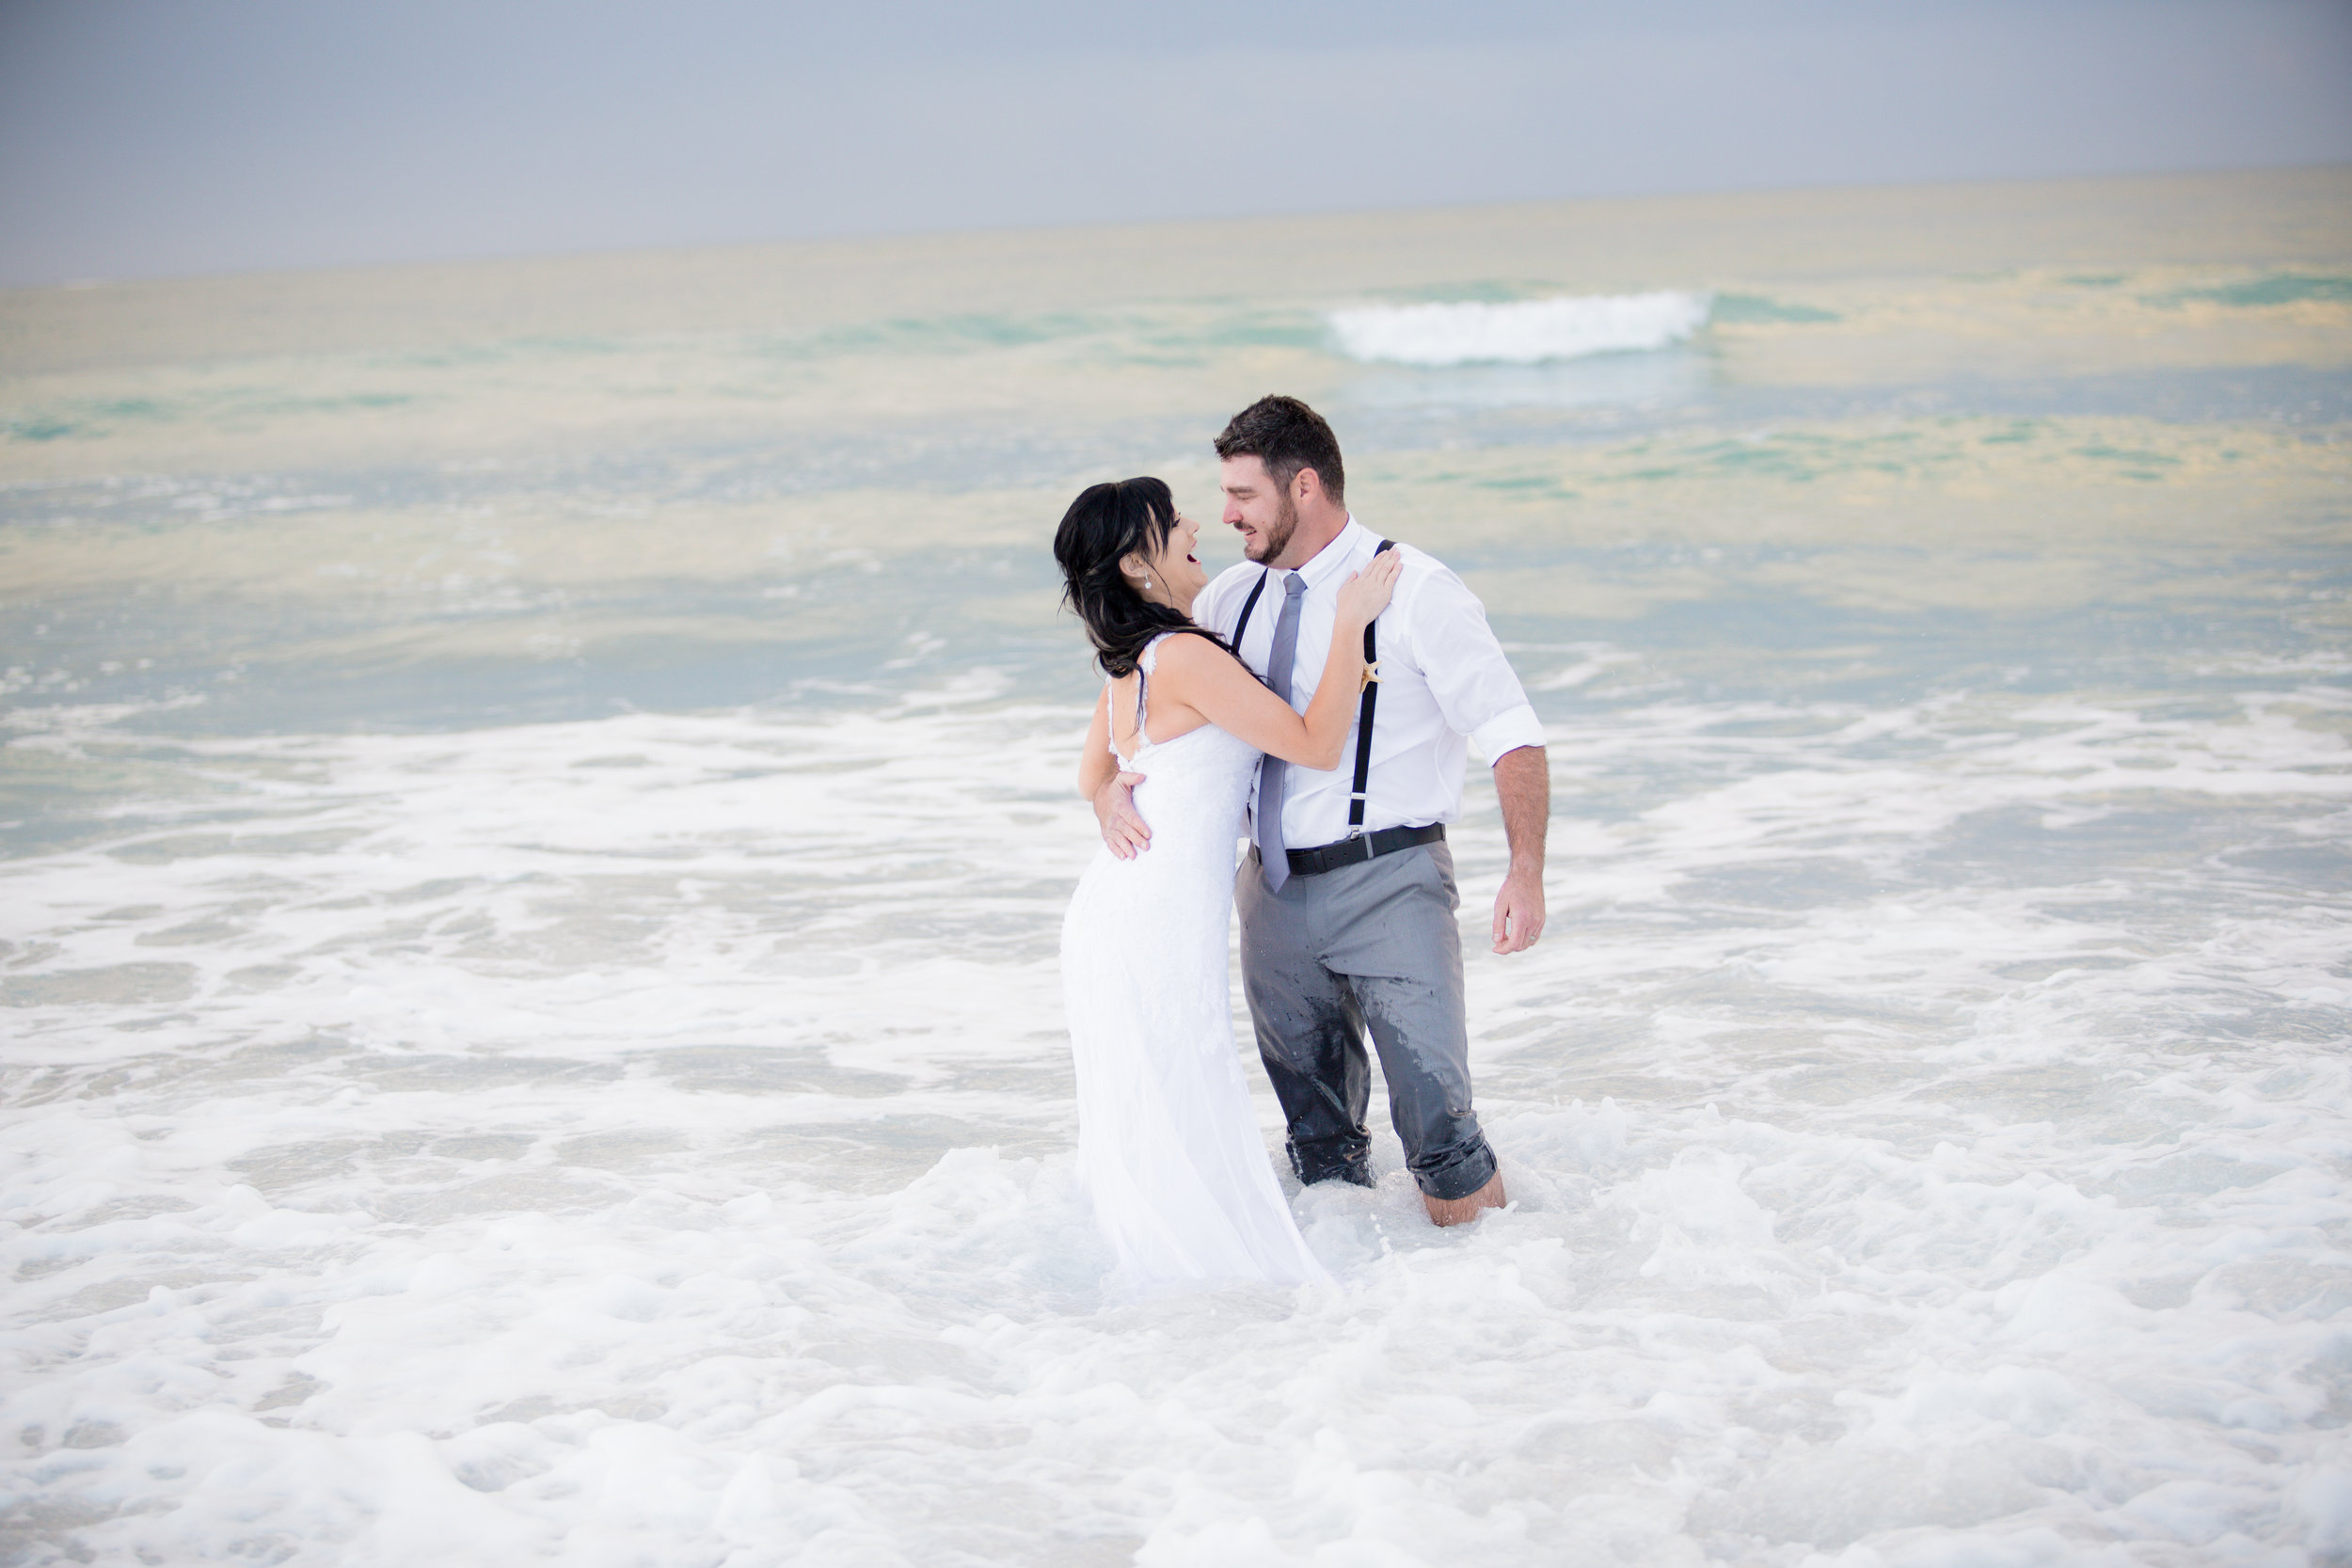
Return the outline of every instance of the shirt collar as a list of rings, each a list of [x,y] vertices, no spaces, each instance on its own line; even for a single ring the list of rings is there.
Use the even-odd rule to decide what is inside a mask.
[[[1310,590],[1323,586],[1349,569],[1359,552],[1368,549],[1375,540],[1372,532],[1355,520],[1351,513],[1342,531],[1309,562],[1296,568]]]

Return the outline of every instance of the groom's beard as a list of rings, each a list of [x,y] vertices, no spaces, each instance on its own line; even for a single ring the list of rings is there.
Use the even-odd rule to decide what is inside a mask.
[[[1273,524],[1264,531],[1258,550],[1245,549],[1246,557],[1254,563],[1264,564],[1279,557],[1290,542],[1297,523],[1295,505],[1285,493],[1280,499],[1280,510]]]

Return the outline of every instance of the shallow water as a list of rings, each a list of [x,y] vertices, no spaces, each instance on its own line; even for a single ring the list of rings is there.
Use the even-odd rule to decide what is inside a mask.
[[[2352,1084],[2345,862],[2352,838],[2352,283],[2341,175],[2074,187],[2075,232],[2042,187],[1612,210],[1610,237],[1543,272],[1562,210],[1394,219],[1393,267],[1301,240],[1264,289],[1103,277],[1089,239],[911,243],[874,299],[726,310],[710,259],[678,259],[679,320],[651,322],[588,261],[440,279],[453,299],[530,293],[609,331],[520,338],[478,321],[424,348],[384,279],[306,280],[310,343],[218,344],[222,283],[0,299],[11,342],[0,614],[7,648],[4,946],[7,1560],[682,1563],[2310,1563],[2352,1555]],[[1233,406],[1280,384],[1333,414],[1359,516],[1454,562],[1486,598],[1552,737],[1551,932],[1526,957],[1470,956],[1473,1067],[1516,1205],[1465,1231],[1430,1230],[1378,1126],[1379,1188],[1294,1195],[1340,1292],[1111,1301],[1079,1194],[1054,939],[1090,837],[1068,782],[1091,686],[1041,546],[1079,483],[1156,469],[1210,515],[1206,437]],[[1527,366],[1363,364],[1340,353],[1330,311],[1650,291],[1708,294],[1710,325],[1663,349]],[[1456,845],[1473,940],[1503,863],[1491,791],[1474,777]],[[1162,230],[1215,274],[1231,231]],[[1944,200],[1946,261],[1922,261],[1919,215]],[[2183,240],[2115,217],[2178,208]]]

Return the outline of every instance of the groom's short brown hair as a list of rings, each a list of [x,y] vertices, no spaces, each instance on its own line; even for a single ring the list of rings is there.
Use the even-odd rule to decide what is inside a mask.
[[[1286,491],[1299,470],[1312,468],[1332,503],[1343,505],[1344,477],[1339,444],[1328,423],[1304,402],[1289,396],[1268,395],[1234,415],[1214,444],[1220,460],[1248,455],[1260,458],[1276,485]]]

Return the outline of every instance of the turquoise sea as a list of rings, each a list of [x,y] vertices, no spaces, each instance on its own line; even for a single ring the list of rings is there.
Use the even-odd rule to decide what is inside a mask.
[[[1827,191],[1041,231],[82,286],[0,293],[0,1559],[11,1562],[834,1564],[2324,1564],[2352,1554],[2352,172]],[[1050,531],[1081,485],[1149,471],[1214,518],[1213,434],[1268,390],[1307,397],[1340,433],[1356,515],[1453,563],[1483,596],[1549,730],[1555,791],[1546,940],[1508,961],[1470,943],[1473,1069],[1516,1204],[1464,1231],[1428,1229],[1383,1126],[1376,1189],[1293,1194],[1340,1293],[1114,1300],[1080,1195],[1055,939],[1093,836],[1071,783],[1096,677],[1056,598]],[[1503,864],[1491,790],[1475,776],[1455,842],[1473,937]]]

